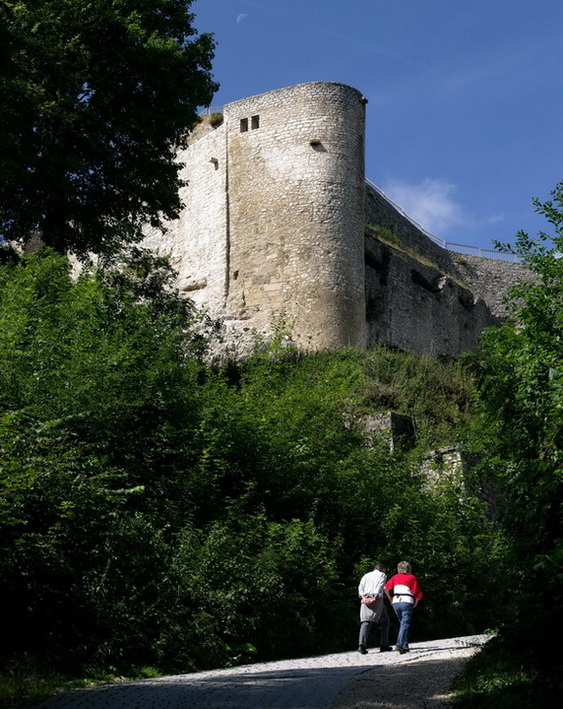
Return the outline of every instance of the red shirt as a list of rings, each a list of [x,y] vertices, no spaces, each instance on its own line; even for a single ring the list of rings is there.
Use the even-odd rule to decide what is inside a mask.
[[[385,585],[385,589],[390,591],[393,590],[394,597],[392,602],[410,602],[414,603],[414,597],[419,601],[424,597],[417,578],[411,574],[395,574]]]

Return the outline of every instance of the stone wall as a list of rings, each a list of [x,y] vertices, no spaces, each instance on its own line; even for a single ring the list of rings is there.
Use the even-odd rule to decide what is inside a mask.
[[[504,299],[510,286],[530,274],[520,263],[462,254],[442,248],[425,235],[368,184],[366,188],[366,235],[365,239],[367,344],[383,343],[400,349],[435,355],[453,355],[475,350],[481,332],[488,327],[499,325],[507,315]]]
[[[453,253],[439,246],[426,236],[422,232],[379,193],[366,183],[365,196],[365,221],[367,226],[376,227],[386,237],[387,241],[400,247],[405,251],[417,254],[420,259],[426,259],[437,266],[445,272],[453,272],[454,268]]]
[[[177,286],[182,293],[193,299],[198,306],[205,306],[216,315],[224,315],[227,292],[228,272],[228,218],[226,194],[227,190],[227,155],[226,132],[224,124],[214,129],[207,118],[191,137],[187,148],[179,152],[178,159],[184,166],[179,175],[187,184],[179,190],[184,207],[178,220],[168,223],[166,231],[147,229],[147,237],[144,245],[159,254],[169,256],[172,264],[179,274]]]
[[[518,264],[458,254],[439,247],[365,181],[364,165],[365,100],[357,90],[339,83],[317,82],[290,87],[233,102],[224,107],[223,124],[213,127],[208,118],[189,136],[188,147],[177,156],[184,165],[181,175],[188,183],[180,190],[184,208],[179,219],[169,224],[165,233],[147,229],[146,246],[169,256],[178,273],[179,290],[226,323],[228,350],[241,352],[252,341],[254,332],[267,334],[276,318],[290,324],[293,341],[304,349],[329,349],[344,346],[372,346],[379,342],[396,348],[436,355],[456,355],[475,348],[482,328],[499,323],[505,315],[502,300],[508,286],[526,271]]]
[[[498,324],[498,320],[491,312],[486,303],[453,276],[437,266],[400,248],[383,243],[369,232],[366,238],[366,317],[368,330],[367,345],[372,346],[381,343],[398,349],[433,355],[455,355],[475,349],[479,335],[484,328]]]
[[[229,157],[228,178],[230,233],[229,279],[227,308],[230,317],[260,330],[266,329],[273,314],[284,312],[293,326],[294,339],[301,346],[315,349],[336,347],[344,344],[365,346],[365,314],[363,272],[364,126],[364,102],[356,90],[340,84],[314,83],[287,88],[235,102],[224,107]]]
[[[458,274],[468,286],[485,301],[493,314],[501,320],[505,319],[507,315],[507,309],[504,301],[509,288],[519,281],[530,279],[530,272],[522,263],[485,258],[471,254],[455,254],[455,260]]]

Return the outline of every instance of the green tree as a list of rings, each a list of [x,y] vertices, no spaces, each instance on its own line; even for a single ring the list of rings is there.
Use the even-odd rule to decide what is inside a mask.
[[[510,297],[512,320],[499,329],[488,331],[483,340],[476,367],[485,444],[480,473],[483,479],[496,487],[496,512],[501,531],[503,558],[501,568],[506,570],[501,608],[505,613],[505,629],[515,631],[521,650],[531,650],[545,665],[558,656],[549,640],[552,636],[551,630],[561,624],[563,603],[563,537],[562,532],[563,470],[563,257],[563,185],[561,181],[546,202],[534,201],[537,211],[546,217],[555,231],[551,236],[541,231],[536,240],[524,232],[519,232],[515,246],[499,245],[504,250],[519,255],[531,271],[531,277],[513,288]]]
[[[34,233],[61,253],[70,248],[77,254],[109,252],[118,245],[140,239],[142,225],[176,217],[180,210],[178,169],[173,150],[185,140],[186,132],[196,124],[198,107],[208,105],[217,87],[210,74],[214,43],[208,34],[196,35],[189,10],[193,0],[4,0],[0,1],[0,233],[5,239],[28,240]]]
[[[117,271],[84,272],[78,280],[71,279],[69,261],[48,248],[0,269],[0,597],[11,610],[11,620],[3,625],[4,651],[21,651],[64,659],[88,660],[97,655],[107,661],[127,663],[145,656],[174,615],[174,599],[166,591],[178,585],[170,573],[170,530],[181,523],[192,502],[184,493],[187,483],[183,476],[194,455],[189,447],[199,420],[196,381],[200,366],[195,356],[200,342],[190,335],[195,317],[191,304],[164,287],[172,275],[165,266],[138,255]]]
[[[37,667],[50,662],[64,668],[96,667],[124,673],[140,663],[178,672],[253,658],[268,658],[353,647],[357,635],[357,581],[377,557],[391,567],[400,557],[413,556],[428,596],[415,627],[418,636],[483,629],[482,585],[473,581],[485,569],[489,528],[480,520],[480,511],[454,481],[434,490],[419,471],[424,450],[390,453],[389,444],[363,432],[362,416],[395,402],[399,411],[409,412],[409,398],[428,400],[417,414],[419,420],[445,420],[438,441],[445,442],[467,397],[467,383],[443,385],[458,368],[383,350],[367,353],[354,350],[306,355],[275,346],[221,372],[204,366],[199,358],[202,323],[188,302],[166,287],[172,274],[165,264],[137,253],[114,268],[84,270],[79,278],[71,279],[69,261],[49,248],[0,266],[0,603],[11,612],[2,626],[1,656],[26,655]],[[457,405],[443,406],[451,389],[461,389]],[[409,389],[404,382],[417,378],[423,381]],[[459,589],[468,589],[461,605]]]

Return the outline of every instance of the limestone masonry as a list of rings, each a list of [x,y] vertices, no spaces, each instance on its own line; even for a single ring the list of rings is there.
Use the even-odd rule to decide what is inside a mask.
[[[420,353],[455,355],[474,348],[482,328],[499,323],[504,316],[502,300],[508,286],[526,272],[519,264],[454,253],[433,242],[364,179],[365,99],[357,90],[339,83],[315,82],[285,88],[226,104],[220,124],[208,117],[195,130],[178,156],[187,185],[180,189],[184,208],[179,219],[168,224],[166,231],[147,231],[146,245],[161,254],[169,255],[178,275],[178,289],[213,316],[223,318],[233,351],[240,350],[255,331],[268,335],[276,321],[290,323],[292,340],[303,349],[330,349],[348,345],[366,347],[379,343]]]

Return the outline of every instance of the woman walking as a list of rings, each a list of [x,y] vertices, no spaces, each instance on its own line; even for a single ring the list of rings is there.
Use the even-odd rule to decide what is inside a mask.
[[[396,648],[399,653],[403,654],[409,651],[408,640],[408,633],[413,611],[423,596],[418,579],[411,572],[411,566],[409,562],[401,561],[397,567],[398,573],[390,578],[385,585],[385,592],[399,621],[400,625]],[[390,591],[394,594],[391,596]]]

